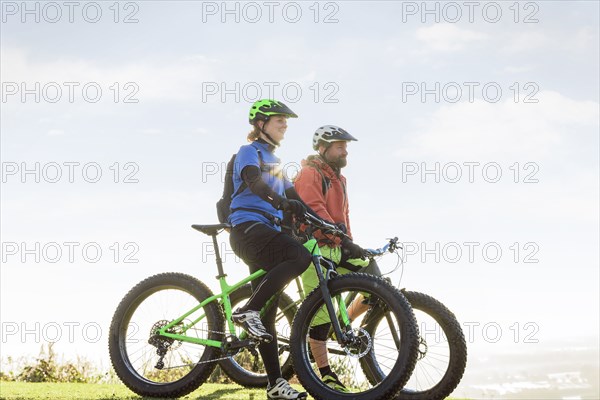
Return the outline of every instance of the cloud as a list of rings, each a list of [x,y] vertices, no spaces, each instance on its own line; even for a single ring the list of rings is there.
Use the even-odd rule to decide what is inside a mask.
[[[127,228],[132,220],[162,222],[169,223],[169,219],[183,216],[189,218],[189,215],[204,215],[207,220],[214,214],[213,208],[196,212],[198,204],[210,201],[218,196],[203,187],[201,191],[167,190],[146,190],[142,189],[129,193],[121,193],[109,189],[94,193],[90,189],[74,184],[67,184],[58,189],[51,188],[57,192],[46,191],[46,196],[27,196],[27,191],[19,192],[14,191],[3,194],[3,209],[11,211],[2,214],[3,221],[2,228],[4,233],[12,237],[28,236],[35,237],[69,235],[80,236],[85,233],[93,236],[112,226],[115,232]],[[24,227],[31,221],[36,221],[38,228],[34,235]],[[94,216],[85,224],[75,224],[78,220]],[[158,210],[167,210],[166,213],[156,212]],[[60,196],[55,194],[61,192]]]
[[[534,71],[535,68],[533,66],[529,65],[515,66],[517,65],[509,65],[504,67],[502,71],[509,74],[517,74]]]
[[[220,67],[220,60],[199,55],[186,55],[164,62],[140,62],[116,63],[110,66],[103,65],[92,60],[76,57],[61,58],[49,61],[45,60],[34,60],[33,54],[24,48],[3,47],[0,54],[3,82],[26,82],[28,89],[40,81],[40,86],[55,82],[62,87],[63,97],[67,98],[70,89],[63,82],[75,82],[80,85],[75,86],[76,100],[81,100],[82,86],[90,82],[99,84],[103,92],[102,99],[112,100],[114,96],[114,83],[119,82],[121,91],[120,96],[132,95],[133,87],[123,87],[128,82],[135,83],[140,91],[133,97],[148,100],[169,100],[184,101],[198,97],[201,83],[207,81],[215,80]]]
[[[540,91],[535,96],[539,103],[514,103],[511,97],[494,104],[477,99],[472,103],[464,102],[442,106],[424,121],[420,122],[420,127],[409,134],[409,142],[396,154],[403,155],[410,154],[415,158],[435,158],[469,160],[479,158],[488,160],[507,159],[518,160],[525,155],[532,160],[549,158],[559,147],[571,142],[577,142],[577,137],[598,129],[599,103],[591,101],[576,101],[552,91]],[[586,141],[582,137],[581,144]]]
[[[202,127],[199,127],[192,130],[192,133],[196,134],[205,135],[209,135],[210,133],[211,132],[207,129]]]
[[[424,44],[425,48],[430,51],[447,52],[455,52],[465,49],[471,43],[484,41],[489,37],[485,34],[481,33],[472,30],[462,29],[450,24],[437,24],[430,26],[417,29],[416,34],[416,38]]]
[[[509,33],[504,36],[501,42],[501,51],[508,53],[516,53],[534,51],[544,48],[551,44],[549,36],[547,32],[521,32],[517,33]]]
[[[579,29],[575,35],[573,43],[577,49],[582,50],[593,49],[597,52],[598,48],[596,47],[598,44],[598,32],[590,27],[586,26]]]
[[[139,130],[139,132],[145,135],[157,135],[161,134],[161,130],[159,129],[154,129],[151,128],[147,129],[143,129]]]
[[[577,53],[597,52],[598,43],[597,32],[594,28],[588,26],[584,26],[574,31],[570,31],[566,32],[559,30],[546,29],[542,30],[521,32],[506,32],[499,36],[498,51],[503,54],[510,56],[525,53],[529,55],[540,52],[549,52],[556,54],[561,51],[568,54]]]

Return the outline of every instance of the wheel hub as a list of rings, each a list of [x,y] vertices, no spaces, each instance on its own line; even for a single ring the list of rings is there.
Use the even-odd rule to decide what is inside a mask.
[[[178,341],[172,338],[161,336],[158,332],[164,327],[170,323],[170,321],[164,320],[160,320],[155,323],[152,327],[150,331],[150,336],[148,342],[151,345],[157,348],[157,353],[160,355],[164,355],[167,351],[174,350],[180,347],[182,343],[181,341]],[[175,334],[180,333],[175,326],[167,330],[167,332]]]
[[[361,328],[355,328],[349,332],[349,336],[351,336],[351,341],[343,348],[347,355],[353,358],[361,358],[371,351],[372,345],[372,340],[371,336],[365,329]]]
[[[426,341],[423,337],[419,337],[419,341],[418,350],[417,360],[422,360],[426,355],[428,350],[428,346]]]

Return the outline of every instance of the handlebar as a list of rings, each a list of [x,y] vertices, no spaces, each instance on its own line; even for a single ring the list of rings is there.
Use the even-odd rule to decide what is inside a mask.
[[[306,224],[322,230],[339,237],[348,237],[339,227],[333,224],[316,217],[306,212],[301,219]],[[402,250],[402,246],[398,242],[398,238],[396,237],[390,239],[383,247],[376,249],[365,249],[364,257],[371,258],[384,255],[387,252],[394,253],[398,248]]]
[[[402,272],[397,286],[400,287],[400,283],[402,279],[404,261],[402,256],[395,251],[399,249],[403,249],[402,245],[399,241],[397,236],[393,238],[387,240],[389,241],[382,247],[377,249],[364,249],[363,256],[369,259],[372,259],[379,256],[382,256],[388,252],[391,253],[397,253],[398,257],[398,262],[394,268],[390,271],[382,274],[382,276],[391,274],[397,270],[400,265]],[[297,219],[303,223],[310,226],[309,229],[309,235],[313,235],[311,229],[320,229],[325,232],[341,237],[348,237],[340,228],[332,223],[325,221],[310,214],[306,213],[304,215]]]
[[[348,237],[338,226],[316,217],[311,214],[307,212],[301,218],[302,222],[308,225],[310,225],[327,233],[332,234],[336,236],[343,237]]]
[[[402,249],[402,245],[398,244],[398,239],[399,238],[395,237],[391,239],[390,238],[388,243],[381,248],[377,249],[365,249],[365,257],[371,258],[384,255],[387,252],[393,253],[398,248]]]

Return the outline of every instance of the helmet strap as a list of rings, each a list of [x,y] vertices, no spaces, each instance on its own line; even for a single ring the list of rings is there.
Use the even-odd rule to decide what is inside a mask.
[[[324,151],[321,153],[320,151],[319,154],[323,160],[327,162],[326,158],[326,154],[329,149],[330,149],[331,145],[334,142],[328,142],[327,146],[326,146]]]
[[[260,127],[259,125],[259,130],[266,136],[271,145],[278,147],[280,144],[280,143],[276,141],[263,129],[270,119],[268,117],[265,121],[264,119],[263,127]]]

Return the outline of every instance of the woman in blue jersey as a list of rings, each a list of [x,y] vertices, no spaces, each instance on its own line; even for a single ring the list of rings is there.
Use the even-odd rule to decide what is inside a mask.
[[[234,195],[232,199],[229,221],[232,225],[230,240],[234,252],[247,263],[252,273],[260,269],[266,270],[267,274],[260,279],[252,282],[253,294],[246,304],[232,315],[233,321],[244,328],[250,336],[260,341],[259,350],[264,362],[269,382],[266,395],[270,399],[305,399],[307,394],[296,391],[282,377],[279,361],[275,320],[277,308],[272,306],[261,321],[259,312],[270,298],[280,292],[290,281],[304,272],[311,262],[311,254],[303,246],[281,230],[280,225],[284,212],[302,216],[307,210],[291,183],[283,176],[280,160],[273,154],[286,133],[288,118],[297,118],[296,114],[283,103],[268,99],[255,102],[250,110],[249,121],[254,127],[248,135],[249,144],[241,147],[235,159],[234,176]]]

